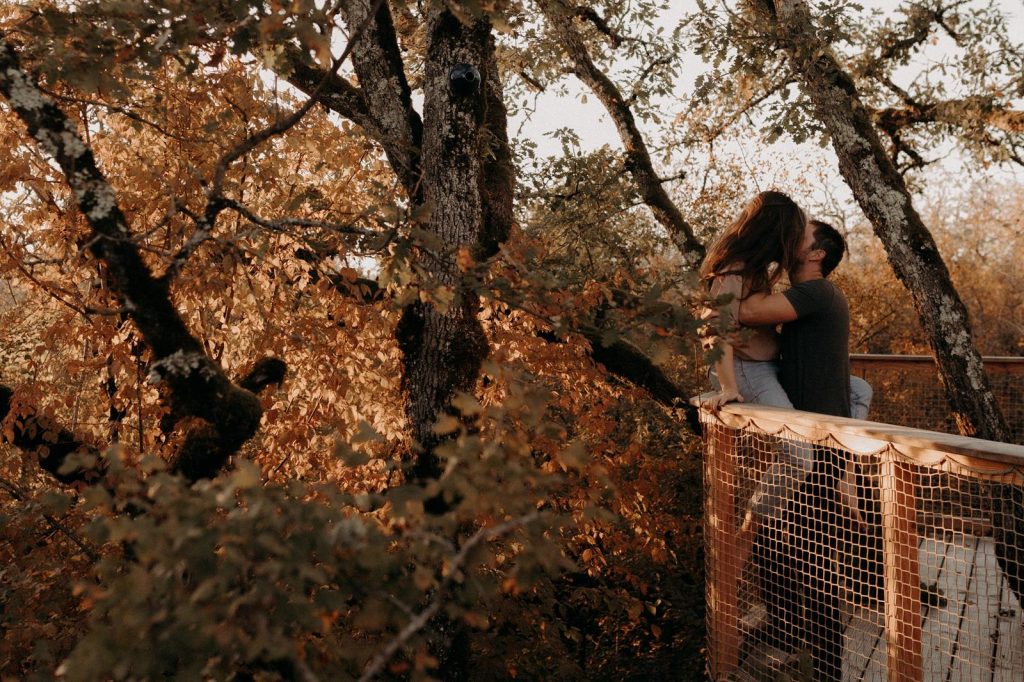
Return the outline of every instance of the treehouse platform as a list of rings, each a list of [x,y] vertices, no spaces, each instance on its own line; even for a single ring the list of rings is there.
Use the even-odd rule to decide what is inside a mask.
[[[1024,679],[1024,445],[973,439],[942,432],[941,405],[928,409],[931,430],[898,424],[854,420],[751,404],[729,404],[716,411],[700,409],[704,432],[705,532],[707,567],[708,673],[712,680],[864,680],[1004,682]],[[925,361],[900,365],[900,358],[889,357],[877,368],[860,358],[853,371],[905,371],[896,381],[869,374],[879,408],[871,417],[885,419],[888,402],[911,415],[924,403],[911,395],[878,397],[916,386],[913,374],[930,369]],[[1005,379],[1000,400],[1016,429],[1024,400],[1024,364],[1018,359],[999,359],[990,368]],[[751,538],[740,531],[750,506],[781,480],[786,506]],[[812,462],[809,470],[785,468],[786,461]],[[893,413],[893,421],[915,423],[906,415]]]
[[[919,541],[920,578],[923,585],[921,604],[921,647],[923,680],[971,682],[1018,682],[1024,679],[1024,613],[998,565],[994,541],[990,536],[966,535],[938,529]],[[843,653],[842,682],[882,682],[888,679],[887,664],[888,656],[884,609],[880,602],[860,599],[847,586],[842,603]],[[745,681],[806,679],[812,664],[803,652],[787,655],[777,649],[762,647],[748,655],[733,677]]]

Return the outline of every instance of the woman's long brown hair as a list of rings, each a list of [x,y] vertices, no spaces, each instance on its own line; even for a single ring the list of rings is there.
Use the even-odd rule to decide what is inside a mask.
[[[788,195],[777,191],[766,191],[758,194],[746,206],[740,215],[719,237],[711,247],[701,267],[701,277],[709,285],[714,277],[727,273],[740,275],[746,284],[744,296],[755,292],[769,292],[784,271],[788,270],[794,261],[803,237],[806,220],[803,212]]]

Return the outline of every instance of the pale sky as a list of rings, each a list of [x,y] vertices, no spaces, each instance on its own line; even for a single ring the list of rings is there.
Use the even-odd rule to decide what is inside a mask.
[[[604,144],[618,145],[619,141],[613,125],[606,115],[602,106],[591,95],[586,103],[580,102],[578,97],[561,97],[551,89],[539,96],[536,112],[531,121],[514,120],[509,130],[516,130],[522,125],[522,134],[535,140],[541,145],[546,133],[575,122],[585,149],[595,149]],[[1024,0],[998,0],[997,4],[1008,19],[1014,35],[1024,36]],[[662,13],[661,23],[667,31],[675,27],[683,15],[697,10],[696,3],[691,0],[671,0],[669,8]],[[697,76],[708,71],[707,66],[694,56],[685,62],[680,78],[679,98],[685,97]],[[894,15],[893,8],[897,3],[892,0],[859,0],[866,10],[880,9]],[[665,104],[667,110],[672,111],[681,108],[682,102],[669,100]],[[558,146],[553,144],[549,146],[552,152],[558,151]],[[578,81],[572,80],[578,87]]]
[[[593,150],[606,144],[615,149],[621,148],[621,143],[613,125],[599,102],[589,93],[585,103],[575,96],[560,96],[551,89],[538,97],[535,113],[529,120],[519,117],[511,121],[510,134],[530,139],[537,143],[540,155],[551,155],[561,152],[561,146],[547,134],[566,125],[577,131],[582,150]],[[835,170],[836,185],[829,190],[848,200],[849,193],[839,176],[832,148],[823,149],[814,142],[797,145],[785,138],[768,147],[753,137],[747,141],[739,152],[750,159],[752,167],[765,168],[768,174],[777,172],[778,158],[785,157],[800,159],[810,167],[826,161]],[[667,118],[685,107],[688,93],[695,78],[709,68],[694,56],[684,62],[676,96],[665,100],[663,106]],[[997,4],[1009,19],[1013,35],[1024,36],[1024,2],[1020,0],[998,0]],[[669,8],[663,12],[662,21],[666,31],[671,30],[683,15],[697,9],[693,0],[672,0]],[[928,47],[921,58],[934,60],[943,57],[943,51],[951,48],[952,40],[940,38],[937,43]],[[866,10],[879,9],[894,14],[892,0],[859,0]],[[955,154],[939,163],[932,172],[955,172],[962,163]],[[1024,177],[1024,173],[1014,167],[992,168],[993,177]],[[571,77],[571,90],[576,93],[583,91],[578,81]],[[654,130],[645,130],[650,144],[657,141]],[[825,202],[821,196],[804,198],[813,204]],[[761,164],[761,156],[771,157]],[[762,181],[771,183],[771,177],[765,177]],[[907,74],[912,73],[914,68],[908,68]]]

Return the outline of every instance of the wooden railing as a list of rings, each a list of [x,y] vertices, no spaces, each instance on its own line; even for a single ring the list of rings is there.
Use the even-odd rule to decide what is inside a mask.
[[[850,356],[852,373],[865,379],[874,387],[876,399],[873,404],[870,418],[876,421],[950,433],[956,433],[956,426],[936,370],[934,358],[926,355],[886,355],[854,354]],[[983,361],[994,394],[1011,428],[1010,441],[1024,445],[1024,357],[986,357]]]
[[[875,610],[843,599],[844,638],[843,667],[859,668],[861,678],[873,664],[891,680],[948,679],[954,669],[973,675],[975,665],[987,675],[997,667],[997,644],[987,653],[973,641],[992,642],[992,635],[963,629],[989,627],[1011,609],[991,608],[975,617],[964,617],[980,597],[965,594],[952,571],[960,555],[950,547],[971,546],[972,533],[995,533],[993,539],[976,540],[973,557],[984,566],[970,569],[972,580],[964,590],[984,590],[987,599],[1011,600],[1003,574],[1016,569],[1005,564],[1005,543],[1024,544],[1024,536],[1016,533],[1022,519],[1006,516],[1015,509],[1006,503],[1024,486],[1024,447],[905,427],[748,404],[728,404],[716,413],[701,409],[705,443],[705,466],[709,671],[713,680],[730,678],[751,657],[741,625],[745,616],[740,592],[749,593],[751,568],[741,560],[739,524],[756,481],[783,442],[836,452],[855,463],[860,489],[857,504],[869,516],[859,531],[841,519],[819,536],[836,539],[815,549],[828,559],[834,576],[849,592],[851,581],[844,577],[851,550],[878,540],[881,547],[881,607]],[[878,640],[871,652],[854,650],[856,627],[878,627]],[[936,605],[922,607],[922,575],[937,585]],[[932,613],[952,633],[955,607],[961,609],[956,637],[922,622]],[[1022,653],[1016,679],[1024,679],[1024,657]],[[933,651],[954,650],[939,661]],[[1024,648],[1024,629],[1013,634]],[[1007,364],[1016,371],[1024,366],[1016,360]],[[790,503],[790,515],[801,508]],[[991,559],[990,544],[999,560]],[[930,638],[925,651],[922,637]],[[943,552],[941,561],[931,559]]]

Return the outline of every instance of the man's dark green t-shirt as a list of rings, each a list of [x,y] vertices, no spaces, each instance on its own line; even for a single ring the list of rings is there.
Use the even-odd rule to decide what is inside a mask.
[[[839,288],[826,279],[816,279],[791,286],[784,294],[797,313],[798,319],[783,325],[780,340],[780,382],[796,409],[830,415],[850,417],[849,354],[849,312],[847,299]]]

